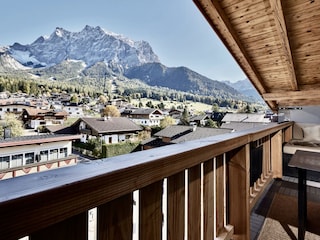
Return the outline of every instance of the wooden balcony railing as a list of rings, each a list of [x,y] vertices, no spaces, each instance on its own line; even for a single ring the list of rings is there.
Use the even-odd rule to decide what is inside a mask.
[[[292,123],[272,124],[259,128],[212,137],[106,159],[82,163],[72,166],[0,181],[0,239],[12,240],[27,236],[32,240],[69,239],[88,239],[88,209],[97,208],[97,239],[132,239],[135,230],[138,234],[137,239],[175,239],[246,239],[250,239],[249,220],[251,208],[259,197],[267,183],[274,177],[282,177],[282,142],[291,139]],[[254,184],[250,187],[250,161],[257,161],[250,156],[251,145],[262,146],[262,170]],[[134,203],[133,192],[139,190],[139,212],[136,217],[133,213]]]

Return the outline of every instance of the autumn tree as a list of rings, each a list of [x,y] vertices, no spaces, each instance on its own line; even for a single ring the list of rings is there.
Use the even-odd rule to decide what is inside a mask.
[[[100,95],[99,98],[99,103],[105,104],[108,100],[106,96],[104,95]]]
[[[182,115],[180,119],[182,125],[189,125],[190,120],[190,116],[187,108],[186,106],[183,111]]]
[[[5,119],[5,124],[4,128],[10,129],[11,133],[11,137],[15,137],[20,136],[23,134],[23,123],[19,120],[16,118],[15,114],[11,113],[7,113],[5,116],[4,121]],[[3,137],[4,132],[4,129],[1,131],[0,131]]]
[[[175,120],[170,116],[165,116],[160,122],[160,127],[163,129],[167,127],[175,124]]]
[[[107,105],[103,111],[102,116],[115,117],[120,117],[120,113],[116,106],[112,105]]]

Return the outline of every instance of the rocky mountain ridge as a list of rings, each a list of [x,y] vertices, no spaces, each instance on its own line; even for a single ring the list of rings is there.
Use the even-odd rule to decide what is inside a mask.
[[[125,77],[133,81],[137,79],[151,86],[166,87],[177,90],[202,95],[219,97],[224,99],[229,98],[247,100],[249,99],[226,83],[210,79],[185,67],[168,67],[162,64],[150,45],[145,41],[134,41],[121,35],[105,31],[99,27],[84,26],[86,27],[79,32],[71,32],[59,27],[48,37],[41,36],[32,43],[25,45],[15,43],[11,46],[0,48],[0,72],[24,72],[40,78],[61,81],[65,81],[71,79],[81,81],[84,85],[87,79],[91,78],[90,85],[93,79]]]

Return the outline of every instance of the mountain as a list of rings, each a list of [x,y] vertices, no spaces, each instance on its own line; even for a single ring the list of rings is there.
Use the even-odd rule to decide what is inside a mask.
[[[244,96],[228,84],[210,79],[185,67],[168,67],[162,64],[150,45],[145,41],[134,41],[121,35],[105,31],[99,27],[84,26],[86,27],[79,32],[71,32],[59,27],[48,37],[42,36],[35,40],[33,43],[25,45],[15,43],[11,46],[0,48],[0,72],[13,72],[17,71],[30,73],[38,78],[60,81],[77,81],[82,84],[86,84],[100,89],[103,79],[114,78],[127,78],[133,80],[139,80],[151,86],[167,87],[176,90],[202,95],[247,100],[249,99]]]
[[[238,90],[238,91],[244,95],[248,96],[248,97],[252,98],[253,101],[262,101],[263,103],[263,100],[259,93],[258,92],[253,86],[251,82],[247,79],[243,79],[245,80],[239,80],[235,82],[226,81],[222,81],[231,87]]]
[[[28,69],[28,68],[24,66],[16,60],[9,54],[7,53],[7,49],[5,48],[1,48],[0,46],[0,72],[7,71],[24,70]]]
[[[233,88],[221,82],[212,80],[193,71],[185,67],[179,67],[171,68],[167,67],[160,63],[149,63],[139,66],[133,67],[125,71],[124,75],[129,78],[134,78],[139,79],[151,86],[160,86],[178,90],[180,91],[189,92],[196,94],[210,95],[220,97],[224,94],[224,97],[241,97],[241,94]]]
[[[18,43],[13,44],[9,49],[9,54],[23,65],[35,67],[50,66],[61,63],[64,60],[71,59],[84,61],[88,65],[92,65],[98,62],[116,62],[124,67],[131,67],[150,62],[159,62],[158,56],[154,54],[150,45],[144,41],[133,41],[120,35],[104,31],[102,28],[86,26],[82,31],[73,33],[63,29],[64,28],[58,28],[48,37],[40,37],[30,45],[22,45]]]

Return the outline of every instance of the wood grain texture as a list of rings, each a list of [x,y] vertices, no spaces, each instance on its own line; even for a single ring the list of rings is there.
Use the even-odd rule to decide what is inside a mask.
[[[320,16],[320,2],[312,0],[308,1],[304,0],[289,1],[273,0],[244,0],[240,1],[235,0],[212,1],[208,0],[193,0],[212,28],[216,33],[255,87],[272,110],[277,111],[279,106],[294,106],[319,105],[320,95],[312,93],[311,98],[303,86],[307,86],[315,91],[320,92],[319,80],[320,72],[320,30],[319,26]],[[291,94],[295,91],[299,94]]]
[[[213,161],[216,161],[213,159],[208,160],[210,161],[205,162],[203,167],[204,169],[203,193],[204,195],[203,199],[204,199],[203,207],[204,209],[204,239],[206,240],[213,239],[215,238],[214,233],[214,226],[216,223],[215,215],[214,210],[215,210],[214,203],[215,205],[214,199],[215,195],[214,188],[214,165]],[[223,198],[223,194],[219,196]],[[217,225],[219,225],[218,222]],[[223,218],[222,221],[223,223]]]
[[[185,229],[185,172],[183,171],[172,176],[168,177],[167,183],[168,191],[167,216],[168,216],[167,239],[170,240],[180,239],[184,239]]]
[[[4,240],[17,239],[55,224],[87,211],[92,208],[97,207],[134,191],[151,185],[166,178],[198,165],[224,153],[231,151],[252,141],[277,132],[293,124],[289,122],[281,124],[271,124],[260,128],[227,134],[165,147],[104,159],[53,170],[32,174],[22,177],[0,181],[0,235]],[[281,152],[282,140],[273,143],[279,145],[277,150]]]
[[[111,240],[115,239],[128,240],[132,240],[133,230],[133,194],[131,193],[125,195],[110,202],[102,205],[97,208],[97,239],[102,240]]]
[[[188,238],[189,240],[196,239],[201,239],[201,168],[200,164],[188,169]]]
[[[73,240],[87,240],[88,238],[88,214],[89,213],[85,212],[78,215],[74,216],[70,218],[53,225],[46,227],[48,228],[41,229],[41,230],[31,234],[29,237],[30,240],[45,240],[43,239],[50,240],[64,239]]]
[[[278,131],[278,132],[271,136],[271,161],[273,176],[275,178],[282,178],[282,154],[282,131]]]
[[[249,203],[250,169],[250,148],[249,144],[248,144],[229,153],[228,173],[229,179],[229,212],[228,210],[230,224],[234,226],[234,234],[233,239],[238,240],[243,240],[250,239],[250,208]]]
[[[157,240],[162,240],[162,226],[163,222],[162,209],[163,181],[159,181],[140,189],[139,194],[139,207],[140,205],[139,214],[139,240],[148,240],[152,239]]]

